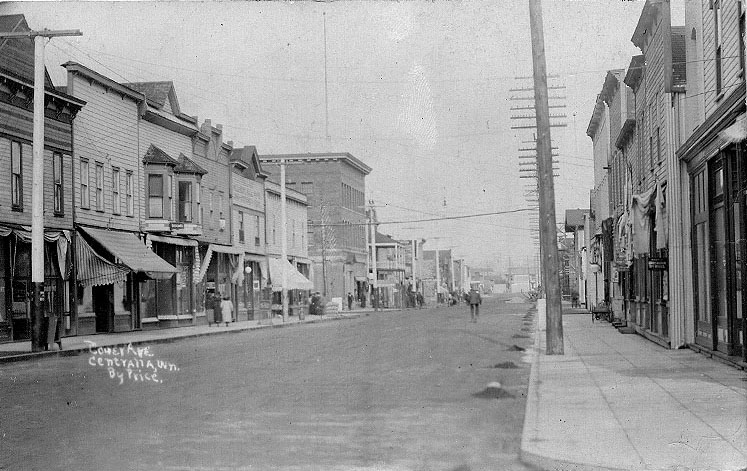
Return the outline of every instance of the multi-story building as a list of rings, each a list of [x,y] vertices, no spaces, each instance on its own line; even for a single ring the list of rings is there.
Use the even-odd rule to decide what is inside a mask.
[[[146,248],[145,243],[139,235],[143,216],[141,179],[143,172],[142,157],[140,153],[138,123],[146,105],[144,96],[78,63],[69,62],[63,65],[67,71],[67,92],[86,101],[89,105],[80,116],[74,127],[77,145],[73,160],[73,189],[71,201],[74,201],[75,213],[76,292],[77,307],[72,332],[79,335],[133,330],[141,328],[142,314],[140,310],[141,286],[156,275],[170,280],[176,269]],[[122,130],[115,133],[111,129]]]
[[[587,279],[587,295],[586,304],[591,307],[608,302],[610,297],[610,264],[605,254],[605,249],[609,249],[609,244],[604,243],[603,233],[608,231],[609,220],[610,216],[608,166],[610,159],[610,114],[603,95],[599,93],[587,130],[587,134],[593,141],[594,188],[590,193],[590,203],[589,224],[585,226],[588,244],[589,258],[588,256],[589,270],[593,275]],[[616,75],[621,71],[614,71]]]
[[[385,308],[386,307],[394,307],[398,308],[404,306],[404,299],[403,297],[406,278],[406,254],[405,247],[399,242],[389,236],[376,231],[375,234],[375,242],[369,251],[375,249],[376,257],[377,281],[376,285],[379,289],[379,294]],[[371,258],[368,265],[372,265],[373,261]]]
[[[206,170],[192,160],[193,138],[198,131],[196,119],[181,112],[175,89],[172,82],[126,83],[127,88],[134,89],[146,97],[145,106],[135,124],[138,134],[138,154],[142,160],[141,185],[143,198],[141,232],[145,234],[147,243],[153,251],[176,268],[176,275],[169,277],[154,276],[140,284],[140,324],[143,329],[164,328],[193,325],[204,319],[199,296],[195,288],[198,259],[196,255],[197,241],[193,238],[202,233],[199,193]]]
[[[687,140],[677,150],[676,157],[686,171],[681,190],[684,206],[681,214],[682,244],[686,248],[684,274],[691,274],[690,283],[681,288],[687,293],[692,292],[692,316],[685,317],[682,327],[684,339],[693,347],[734,362],[747,362],[747,324],[744,320],[747,309],[747,299],[743,264],[747,223],[744,200],[747,193],[747,167],[744,163],[747,154],[745,116],[745,14],[741,2],[721,0],[688,1],[686,13],[687,36],[686,49],[693,59],[688,61],[687,118],[682,125],[682,137]]]
[[[580,305],[586,306],[586,276],[587,272],[586,259],[587,250],[584,226],[586,217],[588,217],[589,210],[583,209],[574,209],[565,211],[565,233],[573,233],[573,248],[569,256],[571,257],[568,262],[569,276],[574,279],[569,282],[571,289],[571,298],[576,297]]]
[[[27,339],[31,337],[32,312],[31,234],[27,227],[31,224],[33,143],[34,49],[33,40],[28,38],[0,40],[0,154],[0,161],[8,171],[0,184],[0,304],[0,341]],[[74,183],[72,167],[74,119],[86,102],[55,89],[45,69],[44,150],[44,184],[43,188],[44,208],[44,314],[47,319],[61,320],[61,335],[70,335],[75,333],[75,288],[70,245],[75,211],[72,196]],[[30,30],[23,15],[0,16],[0,31],[22,32]]]
[[[286,180],[287,188],[295,189],[308,197],[309,239],[309,257],[312,261],[311,276],[316,290],[329,298],[337,297],[344,298],[349,291],[359,298],[367,293],[365,185],[365,178],[373,169],[349,153],[318,153],[314,154],[295,154],[267,155],[259,157],[264,169],[278,182],[280,172],[278,164],[281,159],[287,161]]]
[[[610,304],[616,317],[623,319],[642,335],[660,344],[674,348],[681,346],[684,341],[681,329],[687,310],[685,292],[682,288],[682,244],[680,190],[682,173],[674,155],[681,141],[685,110],[684,95],[686,82],[685,27],[673,26],[669,2],[646,1],[631,41],[641,50],[642,54],[633,58],[627,71],[615,70],[608,73],[592,119],[593,125],[597,116],[606,115],[609,137],[606,143],[600,141],[599,152],[607,145],[608,160],[601,162],[609,193],[608,201],[592,200],[592,212],[589,222],[600,229],[587,228],[590,272],[588,278],[602,276],[605,280],[603,300]],[[604,207],[607,216],[600,221],[597,212]],[[603,127],[598,125],[592,130],[595,137]]]
[[[452,288],[454,278],[453,274],[452,253],[451,249],[422,250],[422,289],[424,297],[427,302],[435,302],[443,298]],[[431,246],[437,246],[437,244],[431,244]]]
[[[288,302],[290,316],[308,309],[307,305],[309,290],[314,286],[309,279],[311,267],[308,251],[308,203],[307,196],[295,190],[286,188],[286,260],[281,260],[282,248],[281,188],[279,183],[267,180],[265,184],[267,228],[266,238],[269,267],[269,274],[272,290],[271,307],[273,312],[278,313],[282,311],[282,300],[279,295],[282,288],[282,271],[284,266],[286,271],[286,287],[289,291]],[[265,301],[270,301],[270,297],[265,296]]]
[[[239,278],[240,283],[236,306],[238,320],[249,320],[266,318],[270,312],[267,303],[262,304],[262,289],[267,287],[268,271],[265,226],[266,222],[265,187],[266,176],[262,170],[255,146],[246,146],[242,148],[233,148],[229,156],[231,171],[229,175],[229,198],[231,210],[231,227],[233,246],[238,247],[244,254],[239,256],[244,272]],[[302,221],[307,222],[305,216]]]

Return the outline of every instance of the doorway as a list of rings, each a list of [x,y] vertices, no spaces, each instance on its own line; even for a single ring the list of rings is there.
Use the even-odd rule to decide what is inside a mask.
[[[114,302],[113,285],[96,286],[92,287],[92,305],[96,318],[96,333],[109,333],[114,331]]]

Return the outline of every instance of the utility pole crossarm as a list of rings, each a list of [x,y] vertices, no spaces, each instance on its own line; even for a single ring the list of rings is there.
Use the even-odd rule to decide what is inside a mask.
[[[51,30],[45,29],[40,31],[5,32],[0,32],[0,39],[29,38],[34,38],[38,36],[50,38],[61,36],[82,36],[82,32],[79,30]]]

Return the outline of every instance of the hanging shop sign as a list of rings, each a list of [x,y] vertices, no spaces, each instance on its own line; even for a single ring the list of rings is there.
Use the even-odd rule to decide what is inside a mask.
[[[648,261],[648,266],[649,270],[661,270],[665,271],[668,270],[668,258],[664,257],[651,257]]]

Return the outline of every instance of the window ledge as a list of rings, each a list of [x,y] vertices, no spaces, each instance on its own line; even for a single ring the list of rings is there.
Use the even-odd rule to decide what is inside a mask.
[[[54,217],[61,218],[65,216],[65,214],[60,212],[55,212],[54,215]]]

